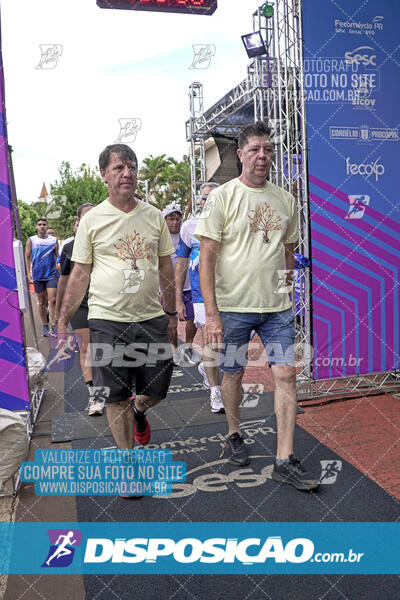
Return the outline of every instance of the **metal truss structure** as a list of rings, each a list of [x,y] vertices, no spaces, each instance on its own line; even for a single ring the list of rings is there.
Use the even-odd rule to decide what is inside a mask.
[[[253,31],[260,31],[267,49],[267,56],[253,58],[247,68],[247,76],[215,104],[205,112],[203,98],[203,85],[198,82],[192,83],[189,88],[190,106],[190,117],[186,124],[186,137],[190,144],[190,159],[192,183],[192,204],[194,209],[200,186],[206,181],[205,143],[207,138],[217,135],[236,138],[243,125],[259,120],[267,121],[271,127],[275,149],[275,156],[269,177],[272,182],[293,194],[297,200],[298,220],[300,236],[296,252],[310,259],[310,234],[308,192],[306,125],[302,39],[302,0],[273,0],[274,14],[270,19],[265,17],[261,6],[253,15]],[[312,378],[311,356],[306,356],[311,346],[311,279],[310,266],[298,270],[297,295],[296,305],[293,293],[293,308],[296,315],[296,357],[302,360],[297,376],[299,399],[303,400],[323,397],[352,396],[356,393],[376,393],[380,390],[397,389],[400,385],[399,378],[390,374],[381,374],[325,380],[316,380]]]

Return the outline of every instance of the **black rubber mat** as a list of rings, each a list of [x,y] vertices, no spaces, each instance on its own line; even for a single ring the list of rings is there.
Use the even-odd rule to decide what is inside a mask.
[[[315,470],[319,468],[321,460],[340,461],[342,467],[334,485],[320,485],[317,492],[299,492],[290,486],[280,485],[270,479],[276,436],[276,419],[272,416],[264,420],[260,419],[244,422],[241,426],[252,457],[252,463],[246,468],[236,468],[219,457],[225,427],[218,423],[175,430],[157,430],[152,436],[150,448],[163,447],[172,448],[174,459],[187,461],[187,482],[175,486],[173,498],[146,498],[134,502],[108,497],[77,497],[78,520],[143,522],[160,521],[251,521],[395,521],[398,517],[398,503],[389,494],[298,426],[296,432],[296,453],[306,458],[307,465]],[[323,575],[307,576],[186,576],[182,575],[126,576],[97,576],[84,577],[87,600],[108,600],[111,588],[113,598],[120,600],[166,598],[178,598],[182,600],[202,600],[206,598],[245,600],[251,599],[296,600],[332,600],[360,598],[374,600],[388,599],[398,600],[398,581],[395,577],[327,576]],[[112,440],[92,439],[90,447],[111,446]],[[75,448],[86,447],[82,440],[72,443]]]
[[[51,423],[51,443],[58,443],[80,439],[91,438],[95,436],[103,436],[110,435],[108,424],[105,416],[97,416],[89,417],[87,412],[77,411],[54,416]]]
[[[304,575],[300,576],[290,575],[210,575],[206,576],[192,575],[164,575],[143,577],[138,575],[134,576],[95,576],[84,576],[86,600],[145,600],[159,598],[171,600],[356,600],[399,600],[399,588],[398,579],[394,576],[376,576]]]
[[[213,414],[210,409],[209,402],[209,393],[203,387],[202,378],[195,366],[184,368],[175,368],[167,398],[151,410],[151,424],[153,430],[162,429],[173,429],[188,425],[197,425],[208,424],[216,422],[225,423],[225,415]],[[106,416],[89,417],[85,409],[87,404],[87,392],[81,376],[78,354],[71,369],[65,373],[65,414],[53,416],[51,428],[51,442],[55,443],[111,435],[108,426]],[[273,393],[245,395],[242,411],[242,419],[262,417],[273,414]]]
[[[262,418],[247,417],[243,408],[241,426],[252,460],[248,467],[237,469],[220,456],[226,430],[225,417],[213,415],[214,423],[194,424],[196,418],[201,419],[201,401],[197,403],[197,412],[193,410],[192,400],[186,403],[178,391],[172,400],[168,399],[179,414],[184,413],[188,423],[172,428],[157,429],[153,422],[153,415],[149,417],[153,426],[150,448],[171,448],[175,460],[185,460],[187,465],[187,479],[185,484],[175,484],[172,496],[168,498],[145,497],[134,502],[114,497],[77,497],[78,521],[114,521],[123,522],[182,521],[186,522],[207,521],[223,522],[236,521],[248,522],[283,521],[396,521],[399,513],[397,501],[371,480],[300,427],[296,427],[296,454],[305,459],[307,466],[318,471],[323,460],[341,466],[334,484],[322,484],[316,492],[299,492],[290,486],[280,485],[273,481],[270,476],[276,440],[276,422],[273,414]],[[332,600],[360,598],[364,600],[399,600],[398,578],[390,576],[290,575],[261,576],[155,575],[149,576],[97,575],[84,577],[86,600],[151,600],[158,598],[181,600],[227,599],[244,600]],[[112,437],[94,437],[72,442],[72,448],[90,448],[109,447],[113,445]],[[75,395],[69,396],[67,410],[82,410],[82,401]],[[182,406],[189,407],[189,415]],[[70,387],[78,387],[70,381]]]
[[[227,425],[218,423],[191,427],[185,426],[177,429],[153,431],[149,448],[171,448],[175,460],[185,460],[187,468],[187,482],[175,485],[174,492],[170,498],[158,498],[148,497],[139,502],[128,503],[118,498],[96,497],[94,504],[92,498],[82,497],[77,498],[80,520],[87,520],[94,506],[102,506],[102,516],[111,520],[170,521],[334,521],[394,521],[398,516],[398,504],[392,496],[301,428],[296,428],[296,454],[304,459],[308,467],[317,472],[321,470],[320,460],[341,463],[341,469],[334,484],[321,485],[317,492],[302,493],[290,486],[276,484],[270,477],[276,441],[276,421],[274,415],[267,418],[241,422],[241,427],[252,462],[248,467],[236,468],[220,456]],[[113,445],[112,438],[98,439],[73,441],[73,448],[94,448]],[[214,481],[208,476],[217,475]]]

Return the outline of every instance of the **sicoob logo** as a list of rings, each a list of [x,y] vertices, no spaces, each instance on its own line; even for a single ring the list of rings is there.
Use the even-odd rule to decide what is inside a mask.
[[[72,562],[75,551],[75,547],[79,547],[81,544],[82,535],[81,530],[55,529],[53,530],[48,530],[47,533],[49,537],[50,545],[49,551],[45,561],[42,565],[42,567],[68,567]]]

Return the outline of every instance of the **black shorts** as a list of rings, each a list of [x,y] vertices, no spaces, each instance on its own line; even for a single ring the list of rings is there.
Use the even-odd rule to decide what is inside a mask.
[[[81,306],[79,306],[79,307],[71,319],[70,322],[74,330],[80,329],[84,329],[89,327],[88,322],[88,308],[85,308]]]
[[[34,289],[37,294],[42,293],[40,292],[46,291],[47,288],[57,288],[58,284],[58,276],[56,276],[51,279],[47,280],[38,280],[33,282],[34,284]]]
[[[91,363],[93,367],[93,378],[94,386],[105,388],[104,395],[106,403],[124,401],[134,393],[160,400],[166,397],[173,370],[172,351],[167,334],[168,317],[165,315],[137,323],[118,322],[96,319],[88,319],[91,341]]]

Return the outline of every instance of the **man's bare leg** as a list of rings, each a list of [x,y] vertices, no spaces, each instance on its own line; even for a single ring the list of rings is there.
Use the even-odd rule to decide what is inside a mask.
[[[207,366],[207,364],[212,364],[213,360],[213,355],[207,351],[207,347],[203,347],[203,351],[202,358],[205,371],[211,387],[215,387],[220,385],[219,382],[219,366]]]
[[[172,341],[171,339],[171,344],[173,348],[173,352],[174,351],[178,348],[178,336],[177,331],[176,333],[174,333]]]
[[[52,326],[56,325],[56,317],[55,312],[56,302],[57,288],[48,288],[47,290],[48,302],[49,313],[50,323]]]
[[[297,413],[296,392],[295,382],[296,378],[295,368],[290,366],[271,366],[275,383],[275,409],[277,424],[277,445],[276,458],[271,476],[275,481],[292,485],[298,489],[303,490],[311,490],[317,488],[319,484],[319,475],[307,470],[301,465],[299,460],[289,459],[289,456],[294,454],[293,446],[294,440],[294,433]]]
[[[244,370],[237,373],[230,373],[224,372],[221,389],[222,396],[228,427],[228,435],[231,435],[236,432],[240,433],[240,406],[242,399],[242,381]]]
[[[39,314],[43,325],[47,325],[47,295],[45,289],[44,291],[37,293],[38,307]]]
[[[133,412],[130,397],[124,401],[110,403],[106,405],[107,420],[115,442],[119,449],[131,449],[134,445],[134,423]]]
[[[145,412],[148,408],[152,407],[158,404],[160,401],[159,399],[155,399],[145,395],[137,395],[134,403],[137,410],[141,412]]]
[[[207,347],[204,343],[204,325],[201,329],[203,340],[203,346],[202,359],[204,368],[211,387],[219,386],[219,367],[215,363],[217,359],[214,352]]]
[[[86,383],[92,381],[92,372],[90,350],[90,330],[87,328],[82,328],[74,331],[79,348],[80,352],[80,362],[83,378]]]
[[[149,408],[157,404],[161,401],[145,395],[139,395],[135,398],[134,407],[134,434],[136,441],[140,444],[146,444],[149,442],[151,435],[151,430],[150,425],[145,415],[145,411]]]
[[[192,346],[197,330],[196,326],[195,326],[193,321],[189,320],[190,321],[186,321],[185,330],[185,342],[187,346]]]
[[[294,435],[297,413],[296,390],[296,372],[294,367],[290,366],[280,366],[274,365],[271,367],[275,385],[274,406],[277,423],[277,446],[276,457],[281,460],[288,459],[289,455],[294,453],[293,445],[294,441]]]

